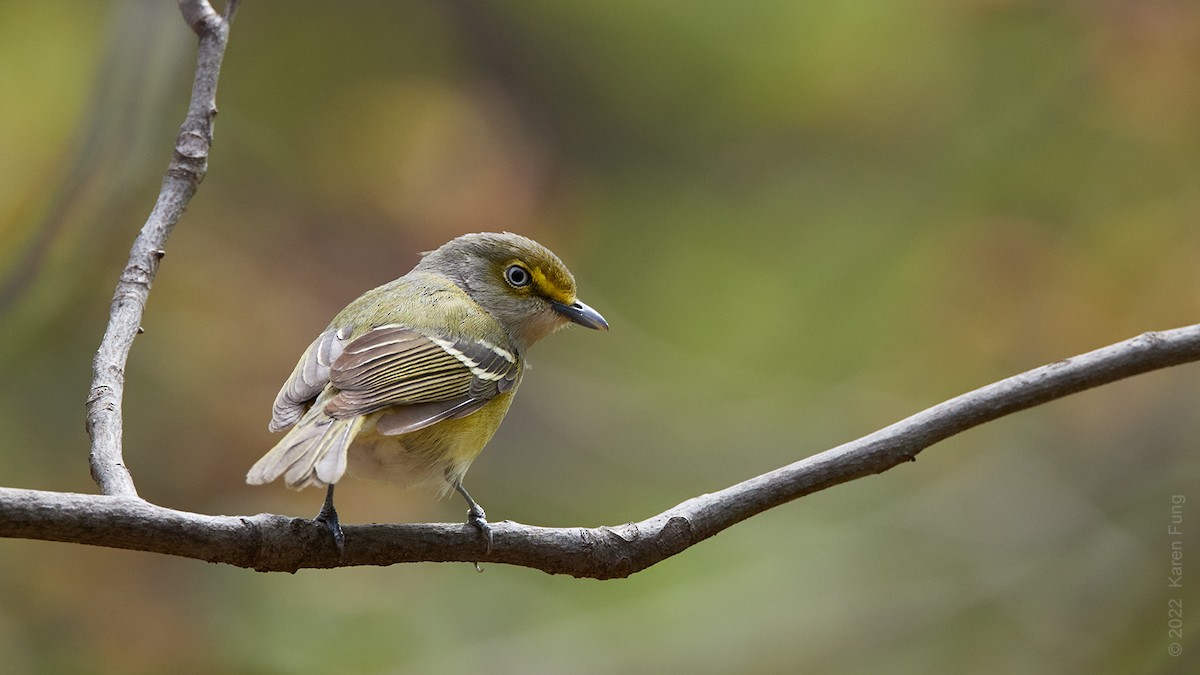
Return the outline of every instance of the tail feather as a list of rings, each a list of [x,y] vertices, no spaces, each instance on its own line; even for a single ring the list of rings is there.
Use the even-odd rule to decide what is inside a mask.
[[[347,450],[363,425],[363,418],[332,419],[315,406],[296,426],[250,469],[246,477],[247,483],[254,485],[265,484],[283,476],[288,488],[301,489],[308,486],[323,487],[336,483],[345,472],[347,464]]]

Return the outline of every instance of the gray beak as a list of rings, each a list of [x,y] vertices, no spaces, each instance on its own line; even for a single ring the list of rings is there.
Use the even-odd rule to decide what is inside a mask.
[[[573,304],[567,304],[551,301],[551,305],[554,310],[576,324],[589,328],[606,332],[609,328],[608,322],[597,311],[577,299]]]

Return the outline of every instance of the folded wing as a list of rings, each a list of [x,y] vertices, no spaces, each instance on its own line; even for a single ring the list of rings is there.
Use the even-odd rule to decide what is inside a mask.
[[[400,325],[388,325],[373,329],[348,344],[330,368],[328,381],[338,392],[325,404],[324,413],[335,419],[343,419],[392,408],[376,428],[383,434],[406,433],[452,417],[464,417],[515,385],[519,370],[517,354],[485,340],[453,339],[427,335]]]

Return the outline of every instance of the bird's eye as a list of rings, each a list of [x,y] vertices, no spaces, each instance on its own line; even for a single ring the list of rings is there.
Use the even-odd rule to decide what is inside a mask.
[[[504,275],[506,282],[516,288],[524,287],[530,284],[532,279],[529,271],[524,267],[517,264],[513,264],[506,268]]]

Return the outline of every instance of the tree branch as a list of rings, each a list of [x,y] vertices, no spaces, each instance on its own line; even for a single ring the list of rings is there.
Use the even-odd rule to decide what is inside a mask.
[[[161,553],[268,571],[432,561],[489,561],[599,579],[626,577],[672,556],[753,515],[805,495],[905,463],[934,443],[988,421],[1087,389],[1149,371],[1200,360],[1200,324],[1158,333],[1147,333],[1127,341],[1038,368],[959,396],[862,438],[719,491],[693,498],[641,522],[612,527],[582,528],[541,528],[507,521],[493,524],[494,547],[487,553],[475,527],[465,524],[402,524],[345,526],[345,555],[340,557],[325,527],[308,520],[269,514],[250,516],[212,516],[169,509],[140,500],[121,456],[123,372],[168,235],[205,175],[212,136],[217,81],[236,0],[228,1],[223,18],[204,0],[179,0],[182,15],[200,38],[191,102],[156,204],[134,244],[114,295],[108,328],[93,363],[94,377],[87,407],[87,428],[92,438],[91,471],[103,494],[92,495],[0,488],[0,536],[68,542]]]
[[[128,262],[119,279],[110,309],[110,320],[93,361],[93,379],[86,406],[86,427],[92,442],[90,457],[91,475],[105,495],[138,496],[132,478],[122,460],[122,403],[125,365],[135,337],[141,330],[140,324],[149,290],[165,252],[164,243],[206,174],[208,156],[213,136],[213,123],[216,113],[215,97],[220,68],[228,38],[229,23],[236,8],[237,0],[227,1],[224,18],[216,13],[207,0],[179,0],[180,12],[199,37],[198,57],[189,109],[179,133],[156,204],[133,245]]]
[[[613,527],[581,528],[542,528],[508,521],[493,523],[494,547],[486,556],[476,529],[467,524],[401,524],[345,526],[345,555],[340,560],[326,529],[308,520],[268,514],[249,516],[211,516],[166,509],[129,496],[86,495],[0,488],[0,536],[70,542],[163,553],[265,571],[275,571],[413,562],[486,561],[530,567],[552,573],[602,579],[626,577],[672,556],[755,514],[819,490],[889,469],[910,460],[926,447],[980,424],[1078,392],[1146,372],[1200,360],[1200,329],[1199,325],[1151,333],[1029,371],[958,396],[862,438],[716,492],[695,497],[644,521]]]

